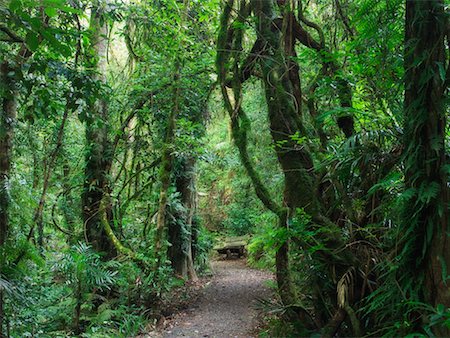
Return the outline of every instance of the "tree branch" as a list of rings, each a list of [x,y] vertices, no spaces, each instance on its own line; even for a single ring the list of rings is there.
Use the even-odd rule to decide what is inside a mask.
[[[8,40],[3,40],[2,38],[2,41],[18,43],[23,43],[24,41],[25,40],[13,32],[8,28],[5,26],[1,24],[0,25],[0,31],[1,31],[7,35],[10,39]]]
[[[238,66],[238,56],[241,50],[240,41],[241,36],[236,36],[235,42],[236,46],[231,50],[235,50],[234,54],[233,71],[234,75],[231,81],[226,80],[227,71],[226,66],[231,55],[230,50],[225,47],[231,45],[232,36],[229,32],[230,9],[232,6],[233,1],[229,0],[222,15],[218,43],[218,53],[216,62],[218,70],[218,75],[225,106],[230,116],[231,122],[233,140],[239,151],[241,161],[251,180],[257,196],[267,208],[279,216],[282,212],[282,208],[273,201],[267,189],[264,185],[258,173],[254,168],[247,150],[247,129],[250,122],[242,109],[241,104],[242,99],[241,94],[241,73]],[[234,94],[234,107],[227,91],[228,84],[232,86]],[[252,49],[260,51],[262,46],[262,40],[257,40]],[[249,55],[246,60],[252,59],[253,55]]]
[[[309,27],[314,29],[318,32],[320,40],[320,45],[322,48],[325,47],[325,39],[323,31],[318,24],[314,23],[315,22],[310,21],[304,16],[302,2],[303,1],[299,0],[298,3],[298,16],[299,20]]]

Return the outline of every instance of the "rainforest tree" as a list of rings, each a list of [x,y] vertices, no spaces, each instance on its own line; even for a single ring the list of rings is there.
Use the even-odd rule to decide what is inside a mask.
[[[109,133],[109,115],[107,101],[104,96],[103,98],[94,98],[86,108],[86,140],[88,149],[86,156],[85,179],[83,197],[83,218],[88,240],[96,250],[110,256],[114,254],[113,248],[100,221],[101,214],[105,212],[109,222],[111,218],[110,202],[104,202],[105,210],[100,210],[101,201],[109,195],[108,173],[112,163],[111,143]],[[92,80],[96,82],[102,93],[105,89],[107,65],[108,31],[106,11],[108,3],[100,1],[92,4],[89,30],[92,35],[90,39],[90,44],[87,55],[87,66],[92,75]]]
[[[423,285],[422,290],[418,290],[420,299],[434,306],[441,304],[448,308],[450,296],[446,281],[445,267],[450,263],[449,251],[447,241],[449,189],[448,182],[448,153],[445,145],[446,129],[448,129],[448,111],[445,104],[446,86],[448,82],[448,68],[446,64],[445,37],[448,32],[448,19],[444,12],[444,4],[440,1],[406,1],[405,52],[405,91],[404,142],[405,190],[410,196],[404,210],[405,243],[403,250],[405,256],[403,264],[411,272],[407,278],[412,278],[419,285]]]

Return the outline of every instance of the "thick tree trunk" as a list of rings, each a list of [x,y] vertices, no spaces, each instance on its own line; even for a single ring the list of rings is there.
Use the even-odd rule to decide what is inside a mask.
[[[295,212],[296,208],[304,208],[307,213],[314,215],[318,212],[318,206],[316,198],[316,185],[313,170],[313,161],[305,145],[300,145],[291,137],[302,131],[303,127],[298,117],[298,111],[301,111],[301,102],[294,102],[293,87],[290,79],[284,52],[280,45],[281,36],[278,29],[273,29],[273,5],[271,1],[260,1],[254,0],[254,10],[259,20],[258,25],[258,32],[266,43],[266,57],[260,59],[264,84],[266,100],[268,106],[270,127],[279,163],[283,171],[285,180],[284,191],[284,203],[288,210],[287,214],[280,217],[280,226],[287,228],[290,219]],[[276,256],[277,280],[280,294],[285,305],[295,304],[296,298],[289,271],[288,250],[288,241],[279,248]],[[297,109],[296,104],[300,105]]]
[[[419,279],[424,276],[425,282],[422,288],[424,300],[434,306],[442,303],[446,308],[450,307],[450,292],[446,275],[450,262],[450,244],[448,236],[448,209],[449,197],[448,176],[443,168],[446,164],[445,135],[447,126],[445,102],[445,73],[446,59],[444,40],[448,21],[445,14],[443,0],[406,0],[405,79],[405,142],[405,178],[406,188],[416,193],[406,208],[404,216],[405,227],[414,227],[411,253],[406,259],[404,266],[409,267],[412,276]],[[450,336],[450,330],[435,332],[439,335]]]
[[[84,225],[86,230],[87,239],[94,249],[108,256],[113,256],[115,253],[114,247],[107,235],[101,223],[99,207],[102,200],[109,192],[109,187],[108,174],[112,161],[112,146],[108,137],[109,117],[106,99],[98,98],[92,106],[87,114],[86,125],[86,135],[87,147],[85,169],[85,178],[83,196],[82,200]],[[102,19],[102,14],[99,6],[92,9],[91,18],[91,29],[92,33],[91,42],[91,46],[92,54],[90,64],[92,71],[97,72],[94,76],[97,81],[104,83],[106,82],[107,50],[107,29],[106,20]],[[111,218],[111,208],[109,205],[106,210],[109,221]]]
[[[192,244],[192,228],[193,218],[195,211],[195,160],[191,158],[181,160],[181,164],[179,169],[179,173],[175,179],[175,185],[177,190],[180,194],[181,203],[184,209],[174,213],[174,219],[169,222],[168,234],[171,245],[168,251],[169,258],[175,273],[185,279],[194,280],[197,278],[193,263]]]
[[[295,99],[294,102],[294,107],[297,112],[299,119],[302,113],[301,109],[302,107],[302,95],[300,75],[300,69],[298,64],[296,60],[297,56],[296,49],[295,51],[296,39],[294,33],[294,24],[296,20],[294,13],[292,12],[290,8],[286,8],[283,17],[283,24],[284,48],[285,52],[288,71],[288,76],[292,86],[292,93]]]
[[[14,71],[10,66],[7,60],[0,64],[0,86],[1,103],[0,130],[0,255],[8,238],[9,226],[9,215],[8,211],[10,202],[10,176],[12,149],[12,141],[14,133],[14,125],[16,121],[16,92],[14,82],[10,75]],[[4,320],[3,301],[3,291],[0,295],[0,337],[3,333]],[[0,265],[0,273],[4,267]]]
[[[260,59],[263,76],[266,100],[268,107],[270,128],[278,159],[284,173],[285,179],[284,202],[291,211],[304,206],[306,212],[314,216],[318,211],[318,206],[316,192],[316,184],[314,175],[312,158],[305,144],[299,144],[292,138],[296,133],[300,133],[303,128],[298,118],[294,100],[293,89],[287,69],[284,52],[280,45],[281,36],[278,30],[272,28],[274,23],[269,19],[273,15],[271,1],[256,2],[256,8],[260,7],[259,14],[259,24],[258,31],[266,41],[267,56]]]

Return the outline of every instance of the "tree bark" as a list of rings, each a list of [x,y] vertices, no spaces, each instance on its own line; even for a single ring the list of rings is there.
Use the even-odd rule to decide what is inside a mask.
[[[0,80],[2,85],[1,92],[2,107],[0,119],[0,206],[0,246],[5,245],[9,230],[9,220],[8,214],[10,191],[10,175],[11,163],[12,141],[14,133],[14,125],[16,121],[16,99],[17,93],[14,87],[14,82],[11,73],[15,71],[10,66],[7,60],[0,65]]]
[[[64,163],[62,169],[63,182],[62,186],[63,192],[63,214],[68,232],[73,235],[67,237],[68,244],[75,244],[76,236],[74,236],[76,220],[71,207],[75,202],[72,196],[72,189],[70,183],[70,177],[71,169],[69,161],[64,155]]]
[[[293,33],[294,28],[294,24],[296,20],[294,13],[292,12],[290,8],[285,8],[283,15],[283,30],[285,57],[287,63],[288,75],[290,81],[292,86],[292,93],[294,97],[294,107],[297,113],[299,119],[303,111],[301,111],[302,105],[302,95],[300,75],[300,68],[296,60],[297,56],[297,53],[295,48],[296,44],[296,39]]]
[[[177,190],[180,194],[181,203],[184,209],[174,213],[174,219],[169,222],[168,237],[171,244],[168,251],[168,255],[175,273],[185,279],[194,280],[197,278],[193,263],[192,244],[192,224],[195,211],[195,159],[191,157],[189,158],[180,160],[181,164],[178,171],[179,173],[175,178],[175,185]]]
[[[2,87],[0,88],[1,100],[0,133],[0,253],[4,250],[3,247],[7,241],[9,230],[9,215],[8,211],[10,203],[10,178],[12,147],[12,142],[14,134],[14,126],[16,122],[16,99],[17,93],[13,78],[14,74],[14,70],[10,65],[8,61],[3,61],[0,66],[0,83]],[[3,291],[0,296],[0,335],[3,334],[4,319],[3,302]],[[0,272],[4,268],[0,267]]]
[[[104,228],[101,223],[100,214],[100,205],[103,198],[109,194],[109,186],[108,173],[112,163],[112,145],[108,135],[109,119],[108,109],[106,100],[102,98],[98,98],[89,108],[90,110],[86,115],[86,135],[87,147],[85,167],[85,177],[82,201],[84,226],[85,226],[87,240],[92,245],[94,249],[110,257],[115,255],[114,246],[108,238]],[[107,29],[106,20],[102,19],[103,14],[98,4],[92,8],[90,27],[92,32],[91,45],[92,56],[89,61],[89,65],[94,73],[93,78],[104,85],[106,83],[107,51]],[[111,219],[111,207],[109,204],[106,211],[109,222]]]
[[[420,286],[420,278],[424,278],[422,289],[424,300],[433,306],[443,304],[446,308],[450,307],[450,290],[446,281],[446,273],[450,264],[450,243],[448,237],[448,209],[449,197],[448,176],[444,169],[446,162],[445,136],[448,129],[445,102],[445,74],[446,58],[444,42],[448,20],[445,15],[443,0],[406,0],[405,71],[404,132],[405,156],[405,188],[414,192],[414,196],[407,205],[404,211],[404,229],[414,227],[414,230],[408,239],[412,246],[403,263]],[[436,335],[450,336],[450,329],[437,329]]]
[[[280,219],[280,227],[287,229],[289,221],[297,208],[304,208],[306,212],[312,215],[317,214],[318,208],[315,196],[316,192],[315,181],[313,174],[313,161],[305,145],[299,145],[292,137],[303,130],[297,111],[301,111],[301,105],[296,109],[294,100],[293,89],[288,70],[286,66],[285,53],[279,44],[282,38],[278,30],[272,29],[273,5],[271,1],[260,1],[254,0],[254,11],[258,19],[257,29],[259,34],[266,42],[266,57],[260,59],[272,138],[274,142],[277,157],[284,174],[284,204],[288,210]],[[285,242],[281,245],[276,255],[277,279],[280,295],[285,305],[295,304],[297,299],[291,280],[288,255],[289,243]]]
[[[180,65],[178,58],[175,62],[175,69],[173,79],[173,109],[170,110],[167,122],[166,134],[163,149],[162,159],[160,171],[160,180],[161,184],[159,202],[157,221],[156,227],[155,242],[156,271],[161,265],[163,254],[162,249],[164,237],[164,232],[166,228],[166,214],[168,199],[168,194],[171,182],[171,176],[173,168],[173,146],[175,134],[176,120],[179,109],[179,89]]]

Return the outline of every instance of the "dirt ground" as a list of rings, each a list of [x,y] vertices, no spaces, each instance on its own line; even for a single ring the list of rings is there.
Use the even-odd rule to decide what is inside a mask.
[[[216,260],[212,264],[214,276],[201,291],[195,301],[184,310],[173,316],[167,323],[164,330],[159,334],[163,337],[254,337],[259,323],[257,305],[257,299],[261,298],[266,299],[272,296],[272,292],[267,285],[267,281],[274,278],[270,273],[249,268],[243,259]]]

